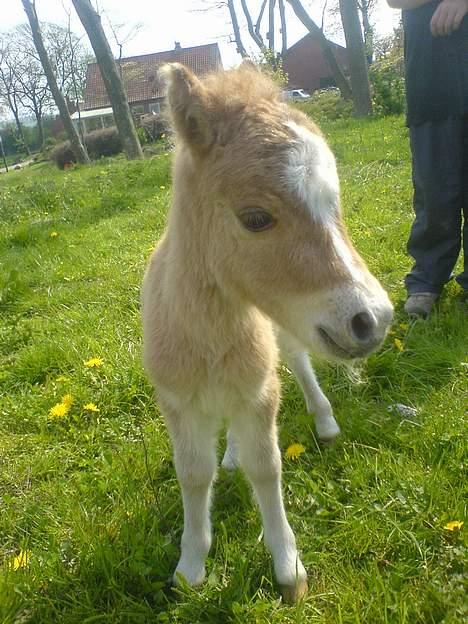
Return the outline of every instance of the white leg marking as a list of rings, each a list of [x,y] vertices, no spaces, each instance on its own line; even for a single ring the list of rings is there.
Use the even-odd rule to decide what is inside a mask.
[[[306,572],[297,552],[295,537],[286,517],[281,490],[281,458],[278,446],[274,419],[269,420],[264,414],[248,414],[232,423],[232,427],[238,440],[240,463],[252,484],[259,506],[263,521],[265,542],[273,557],[275,573],[285,599],[292,603],[303,596],[307,588]]]
[[[339,435],[340,429],[333,415],[331,404],[321,389],[318,382],[307,352],[303,348],[296,340],[283,332],[278,336],[282,356],[285,360],[296,378],[303,392],[308,412],[314,415],[314,420],[317,433],[319,439],[325,442],[330,442]]]
[[[239,466],[238,451],[238,444],[233,433],[231,429],[228,429],[227,436],[227,444],[223,459],[222,458],[221,466],[225,469],[229,471],[233,471]]]
[[[216,469],[216,423],[208,422],[203,418],[198,418],[195,413],[170,419],[166,419],[173,443],[176,470],[182,494],[184,513],[184,527],[181,543],[181,555],[174,574],[174,584],[178,584],[179,574],[191,585],[200,585],[205,577],[205,561],[211,545],[212,538],[210,516],[210,496]]]

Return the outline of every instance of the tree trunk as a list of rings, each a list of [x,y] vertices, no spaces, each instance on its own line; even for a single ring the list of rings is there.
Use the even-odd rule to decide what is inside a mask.
[[[53,97],[59,111],[61,119],[70,142],[72,150],[78,162],[83,163],[89,162],[89,158],[71,119],[65,99],[58,86],[42,37],[35,7],[35,0],[21,0],[30,24],[33,40]]]
[[[23,130],[19,116],[17,110],[12,109],[12,112],[14,116],[15,122],[20,139],[25,150],[28,156],[31,154],[30,150],[27,144],[25,139]]]
[[[362,20],[364,35],[364,40],[365,52],[368,65],[372,64],[374,57],[374,30],[372,24],[370,23],[369,6],[367,0],[363,0],[365,1],[361,2],[360,9],[362,16]]]
[[[241,39],[240,30],[234,4],[234,0],[228,0],[228,6],[229,10],[234,33],[235,40],[238,54],[239,53],[243,59],[244,58],[249,57]]]
[[[37,109],[37,107],[34,107],[34,112],[36,119],[38,129],[38,133],[39,143],[40,149],[42,149],[44,145],[44,131],[42,119],[42,112]]]
[[[282,44],[282,48],[281,55],[283,59],[287,51],[287,25],[285,13],[285,9],[284,0],[279,0],[279,8],[281,28]]]
[[[340,9],[342,22],[345,36],[350,68],[350,74],[353,99],[355,113],[357,117],[364,117],[372,114],[372,104],[368,71],[364,45],[357,3],[356,0],[340,0]]]
[[[23,130],[19,115],[18,107],[13,94],[13,96],[7,91],[7,97],[8,105],[14,117],[17,130],[20,139],[28,156],[31,153],[25,139]]]
[[[340,89],[341,95],[344,99],[352,99],[352,92],[350,86],[344,74],[337,61],[332,48],[329,42],[326,38],[321,28],[315,24],[303,7],[300,0],[287,0],[292,7],[296,15],[312,35],[317,37],[319,41],[323,55],[328,64],[338,88]]]
[[[86,31],[94,52],[113,111],[115,121],[126,157],[130,159],[136,159],[144,157],[142,151],[135,128],[127,98],[118,68],[103,29],[100,16],[93,8],[89,0],[71,0]]]
[[[269,49],[274,51],[275,37],[275,25],[274,12],[276,0],[269,0],[269,29],[268,33]]]

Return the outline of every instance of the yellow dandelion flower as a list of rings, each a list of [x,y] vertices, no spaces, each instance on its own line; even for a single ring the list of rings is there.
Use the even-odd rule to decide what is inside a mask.
[[[66,405],[68,408],[69,409],[70,409],[74,401],[74,399],[72,395],[71,394],[67,394],[62,397],[62,404]]]
[[[100,366],[103,364],[103,360],[101,358],[97,357],[93,357],[86,361],[85,360],[84,365],[89,368],[95,368]]]
[[[404,350],[403,342],[400,340],[396,338],[394,340],[394,344],[398,351],[403,352]]]
[[[69,411],[70,407],[66,404],[61,402],[53,406],[49,411],[49,416],[51,419],[56,418],[64,418],[67,414]]]
[[[302,444],[298,443],[294,443],[288,447],[285,453],[286,458],[289,459],[297,459],[304,453],[306,449],[305,448]]]
[[[454,532],[455,531],[459,531],[463,527],[464,523],[463,521],[459,521],[455,520],[456,521],[451,521],[446,524],[443,528],[446,530]]]
[[[405,332],[409,327],[408,323],[403,322],[399,324],[400,329],[404,330]]]
[[[58,237],[58,232],[54,231],[52,231],[49,236],[52,238]]]
[[[163,190],[167,189],[166,188],[166,186],[164,185],[160,185],[160,189]]]
[[[100,411],[98,407],[93,403],[92,402],[85,404],[83,407],[84,410],[91,412],[98,412]]]
[[[19,554],[12,559],[10,563],[10,569],[15,570],[15,571],[21,568],[24,568],[28,566],[31,558],[31,551],[27,550],[20,550]]]

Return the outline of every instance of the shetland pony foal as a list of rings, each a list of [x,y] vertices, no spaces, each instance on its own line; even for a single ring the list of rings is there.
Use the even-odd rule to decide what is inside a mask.
[[[174,194],[167,230],[150,260],[142,290],[145,367],[158,390],[158,400],[173,442],[175,464],[184,504],[184,528],[174,582],[180,574],[191,585],[201,584],[205,576],[205,560],[211,544],[210,493],[216,470],[216,439],[223,420],[229,424],[229,445],[224,465],[231,466],[239,462],[253,486],[263,519],[265,540],[274,560],[275,573],[285,600],[293,603],[307,591],[306,573],[297,552],[295,538],[286,518],[281,491],[281,460],[277,442],[276,420],[280,391],[277,369],[279,343],[303,387],[310,410],[316,412],[319,434],[328,439],[338,432],[329,403],[317,385],[306,350],[341,359],[364,357],[380,344],[391,320],[392,308],[378,281],[372,277],[348,239],[340,214],[338,181],[334,159],[319,130],[306,116],[282,102],[275,86],[250,65],[199,79],[182,65],[172,64],[163,69],[168,82],[168,102],[177,136],[177,149],[174,166]]]

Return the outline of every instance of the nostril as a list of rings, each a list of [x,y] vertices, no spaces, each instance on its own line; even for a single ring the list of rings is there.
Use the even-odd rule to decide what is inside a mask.
[[[368,312],[362,312],[357,314],[352,318],[351,323],[351,328],[354,335],[360,342],[366,342],[370,340],[373,336],[374,331],[375,327],[375,322],[373,318]]]

